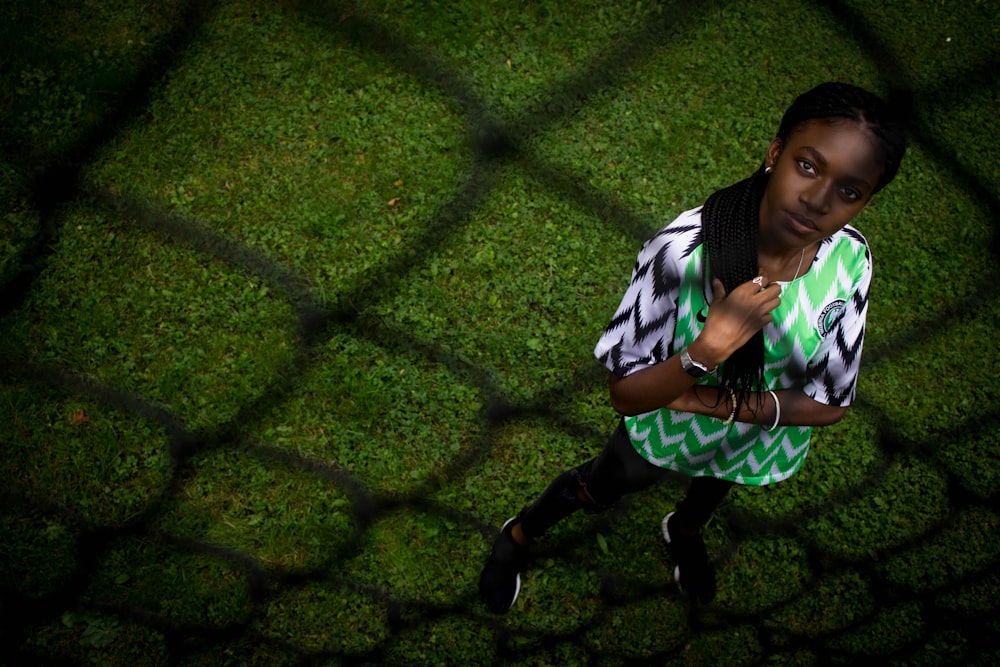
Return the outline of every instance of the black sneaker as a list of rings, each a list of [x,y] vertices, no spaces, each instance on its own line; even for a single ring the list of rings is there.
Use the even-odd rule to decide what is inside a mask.
[[[672,512],[665,516],[661,524],[662,533],[669,553],[676,564],[674,571],[674,579],[682,593],[690,594],[703,604],[708,604],[714,599],[716,591],[716,578],[714,568],[708,557],[705,545],[700,535],[686,535],[677,530],[671,531],[668,524],[674,513]]]
[[[500,614],[505,613],[514,605],[520,590],[520,572],[523,568],[526,548],[515,541],[511,535],[511,527],[518,517],[513,517],[504,523],[493,545],[491,553],[480,575],[479,586],[480,596],[492,612]]]

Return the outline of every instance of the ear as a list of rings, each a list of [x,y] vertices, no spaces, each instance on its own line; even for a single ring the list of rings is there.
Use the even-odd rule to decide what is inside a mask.
[[[765,157],[765,166],[773,168],[775,165],[783,149],[784,143],[782,139],[776,136],[770,143],[767,149]]]

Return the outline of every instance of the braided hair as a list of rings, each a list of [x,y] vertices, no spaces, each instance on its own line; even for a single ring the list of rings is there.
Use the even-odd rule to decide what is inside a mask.
[[[706,257],[711,276],[720,280],[728,293],[759,274],[758,257],[759,209],[768,179],[763,163],[751,177],[711,194],[702,208],[702,228]],[[807,121],[849,119],[866,128],[875,139],[876,154],[883,164],[883,172],[872,194],[884,188],[896,176],[906,145],[902,124],[879,97],[862,88],[845,83],[824,83],[800,95],[785,112],[776,135],[784,141],[801,124]],[[720,401],[729,389],[746,405],[752,393],[765,391],[763,331],[759,331],[730,357],[720,369]]]

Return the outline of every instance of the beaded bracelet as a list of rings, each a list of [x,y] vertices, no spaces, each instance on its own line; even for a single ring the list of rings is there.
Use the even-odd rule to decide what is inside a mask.
[[[764,427],[763,426],[764,430],[769,432],[774,430],[778,425],[780,418],[781,410],[779,401],[777,396],[774,391],[768,389],[768,392],[772,397],[774,399],[776,411],[774,421],[770,428]]]
[[[729,425],[733,423],[737,414],[738,410],[738,404],[736,395],[731,388],[726,391],[728,391],[732,404],[732,408],[728,418],[721,424],[725,425]]]

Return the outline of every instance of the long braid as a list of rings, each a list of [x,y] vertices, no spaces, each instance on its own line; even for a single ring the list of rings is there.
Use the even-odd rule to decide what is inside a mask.
[[[702,211],[702,229],[711,275],[721,280],[727,293],[758,275],[758,245],[759,209],[767,181],[763,166],[749,178],[713,193],[704,204]],[[764,390],[764,341],[762,332],[758,332],[751,339],[734,353],[722,366],[721,387],[735,391],[739,401],[745,404],[751,392]]]
[[[760,204],[769,179],[762,165],[751,177],[712,194],[702,208],[702,224],[707,263],[711,276],[721,279],[727,293],[758,275],[758,240]],[[862,88],[848,84],[832,82],[821,84],[799,96],[784,114],[776,136],[785,141],[798,125],[807,121],[821,119],[850,119],[862,125],[871,132],[884,170],[872,194],[884,188],[896,175],[906,148],[905,133],[901,122],[878,96]],[[764,338],[762,332],[758,332],[722,365],[720,380],[720,401],[727,390],[733,390],[740,404],[747,404],[752,393],[765,391],[764,366]]]

